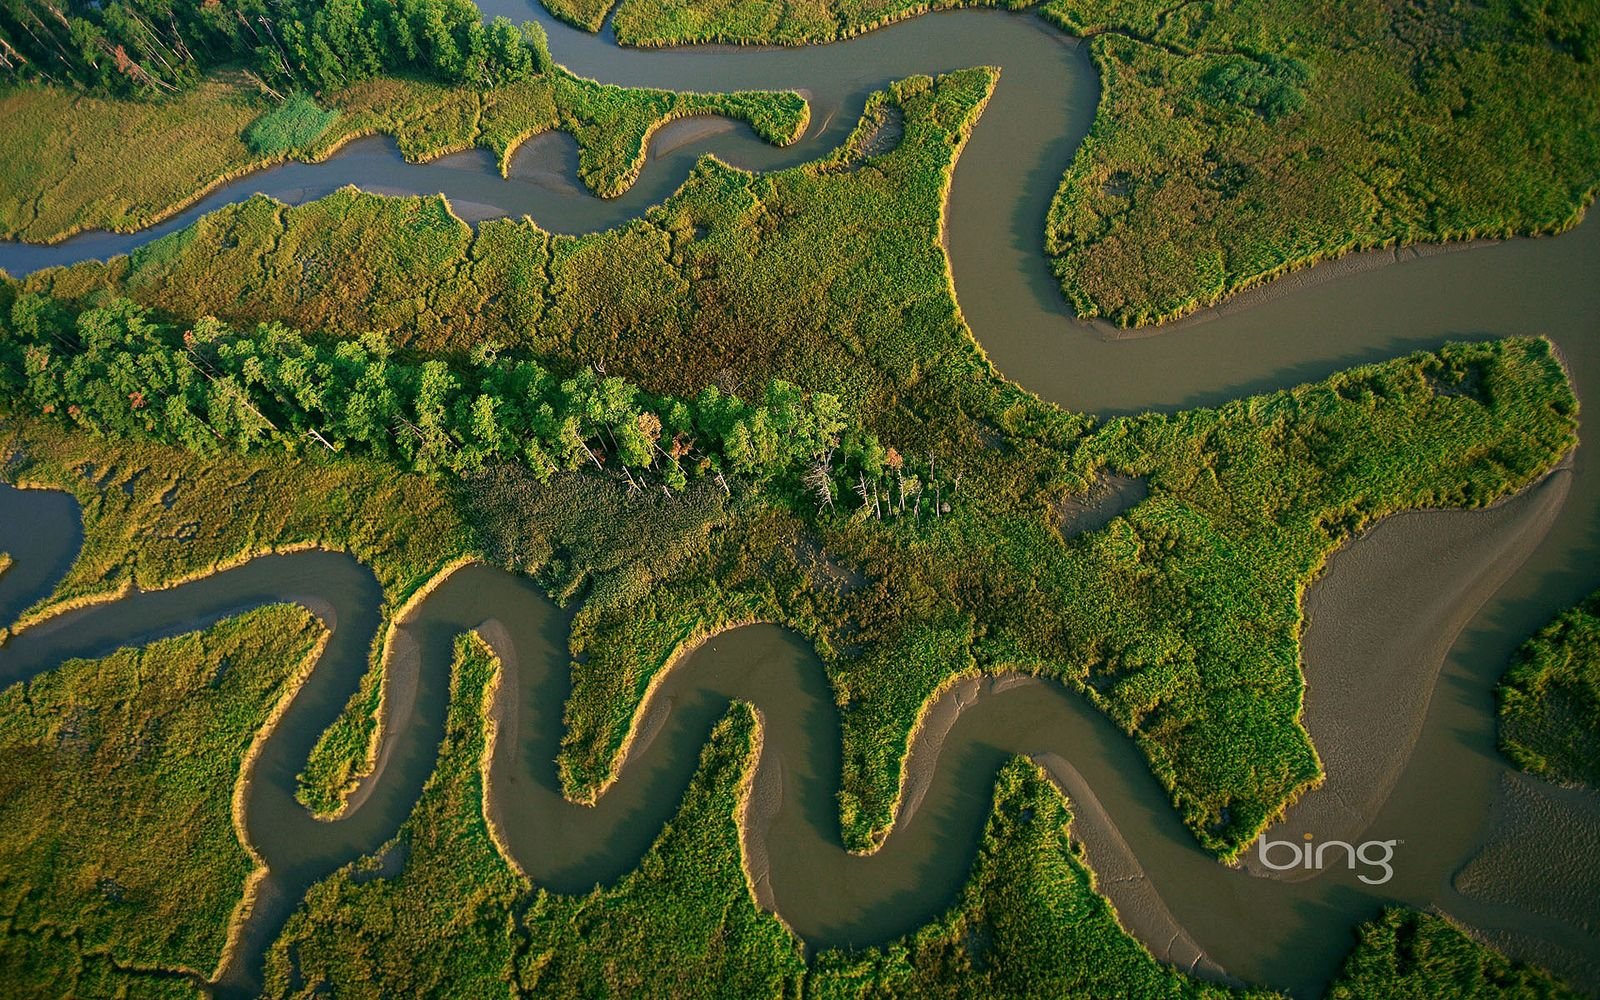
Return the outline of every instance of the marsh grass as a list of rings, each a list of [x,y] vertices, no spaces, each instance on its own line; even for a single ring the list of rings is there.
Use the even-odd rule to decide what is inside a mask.
[[[476,636],[458,641],[449,714],[438,765],[415,810],[392,843],[315,885],[268,955],[267,994],[285,996],[292,978],[303,995],[331,989],[348,996],[416,995],[437,990],[487,996],[506,987],[537,995],[717,997],[1009,996],[1126,995],[1157,997],[1228,997],[1229,989],[1193,980],[1159,963],[1122,929],[1070,839],[1068,806],[1036,767],[1018,758],[1002,769],[971,877],[955,907],[926,928],[877,950],[821,953],[809,969],[797,942],[774,917],[755,908],[743,872],[738,821],[747,772],[755,765],[756,720],[748,706],[736,705],[713,731],[679,809],[633,872],[584,896],[563,896],[530,884],[502,858],[484,816],[485,711],[499,664]],[[399,874],[380,874],[384,854],[403,844],[406,862]]]
[[[129,586],[154,589],[238,563],[262,552],[314,545],[349,552],[373,570],[385,595],[384,626],[408,597],[453,558],[473,550],[472,538],[449,493],[436,482],[406,475],[385,464],[346,460],[334,462],[274,455],[198,457],[182,449],[135,439],[70,434],[42,422],[18,427],[9,444],[23,459],[6,471],[7,479],[71,492],[82,505],[84,548],[56,590],[23,615],[24,621],[82,601],[116,593]],[[347,711],[320,739],[301,777],[301,799],[317,813],[333,813],[366,764],[381,696],[381,679],[375,668],[366,674]]]
[[[938,228],[950,168],[995,79],[991,70],[905,79],[870,101],[863,129],[897,107],[906,127],[900,143],[865,167],[851,168],[855,136],[831,159],[763,176],[704,161],[674,198],[622,228],[582,237],[552,237],[528,223],[486,223],[474,233],[438,199],[387,199],[348,191],[297,209],[258,199],[223,210],[122,260],[36,274],[23,287],[75,300],[123,293],[180,318],[219,312],[236,321],[277,318],[322,337],[384,331],[408,351],[464,356],[485,339],[635,381],[648,391],[691,399],[709,384],[741,393],[774,377],[848,401],[850,420],[897,450],[906,476],[952,484],[943,509],[930,501],[887,514],[847,493],[826,509],[795,488],[730,480],[720,500],[601,499],[605,491],[518,486],[514,466],[496,487],[459,493],[484,550],[505,553],[573,603],[574,683],[560,763],[569,794],[582,799],[608,779],[640,695],[686,639],[722,623],[761,619],[788,623],[816,644],[840,704],[845,745],[839,813],[847,845],[861,850],[883,834],[892,816],[906,740],[923,706],[954,672],[1020,670],[1055,678],[1083,693],[1136,739],[1191,830],[1207,849],[1230,858],[1321,773],[1300,717],[1299,598],[1333,550],[1380,516],[1424,506],[1482,506],[1532,482],[1573,446],[1576,403],[1560,363],[1541,339],[1454,345],[1217,408],[1096,423],[1047,405],[999,378],[972,339],[953,298]],[[1149,497],[1099,530],[1063,539],[1053,512],[1107,470],[1148,479]],[[818,578],[797,554],[813,549],[863,583],[845,591]],[[608,546],[650,556],[618,562]]]
[[[455,994],[485,996],[505,990],[509,981],[537,995],[605,994],[750,997],[780,994],[804,966],[797,948],[777,920],[757,910],[748,893],[740,861],[736,820],[742,773],[752,762],[753,715],[741,706],[714,729],[682,805],[633,874],[585,896],[560,896],[532,886],[503,859],[484,816],[485,712],[500,665],[476,636],[458,640],[450,707],[437,767],[416,808],[391,844],[315,885],[268,955],[267,995],[286,995],[292,971],[303,992],[332,988],[351,996],[419,995],[439,990]],[[382,852],[404,844],[406,866],[394,876],[380,875]]]
[[[1600,87],[1600,9],[1590,2],[1415,4],[1399,12],[1377,0],[1316,7],[1276,0],[1176,5],[1164,0],[1049,0],[1039,12],[1064,31],[1088,39],[1102,88],[1092,131],[1067,169],[1052,204],[1044,238],[1064,293],[1078,314],[1134,326],[1169,320],[1290,270],[1361,249],[1451,240],[1558,232],[1576,223],[1600,182],[1600,112],[1591,97]],[[623,45],[664,46],[703,42],[794,45],[842,38],[933,9],[991,4],[941,0],[835,0],[798,4],[761,0],[621,0],[611,24]],[[579,26],[598,31],[613,0],[553,0],[551,10]],[[991,5],[1024,9],[1025,1]]]
[[[1053,200],[1045,240],[1066,296],[1080,316],[1103,316],[1123,326],[1155,323],[1187,313],[1284,272],[1357,250],[1429,242],[1559,232],[1577,223],[1600,181],[1600,111],[1590,97],[1600,86],[1600,9],[1591,3],[1520,4],[1503,0],[1474,5],[1418,4],[1399,12],[1375,0],[1318,7],[1264,0],[1227,5],[1051,0],[1042,13],[1064,30],[1087,38],[1103,84],[1096,118]]]
[[[235,836],[231,804],[246,752],[277,703],[291,693],[322,631],[303,609],[272,605],[228,620],[206,630],[119,652],[98,661],[75,660],[0,693],[0,957],[9,995],[14,986],[47,995],[116,995],[123,989],[195,995],[192,985],[125,973],[121,966],[210,977],[254,862]]]
[[[272,159],[281,157],[288,153],[307,149],[331,127],[338,117],[338,110],[321,108],[312,96],[302,93],[294,93],[264,112],[245,129],[243,136],[245,143],[253,153]]]
[[[1521,647],[1497,690],[1500,747],[1521,769],[1554,781],[1600,787],[1600,595],[1596,595],[1562,613]]]
[[[1362,1000],[1379,996],[1396,1000],[1428,1000],[1446,997],[1468,1000],[1496,1000],[1513,997],[1522,1000],[1576,1000],[1580,995],[1544,971],[1507,958],[1497,950],[1474,939],[1448,917],[1395,907],[1357,929],[1358,942],[1328,990],[1327,1000]]]
[[[72,492],[83,510],[84,542],[80,554],[57,589],[24,617],[35,617],[61,605],[118,592],[130,586],[153,590],[268,551],[314,545],[348,551],[373,570],[391,603],[399,603],[447,560],[439,552],[468,548],[467,532],[445,491],[377,463],[292,461],[282,456],[212,456],[200,462],[188,451],[143,440],[71,434],[41,421],[13,429],[10,442],[23,458],[5,471],[8,480]]]
[[[747,121],[760,137],[782,145],[802,135],[810,113],[804,99],[793,93],[698,94],[613,86],[579,78],[556,66],[548,72],[488,90],[415,79],[382,76],[324,95],[325,110],[303,94],[274,104],[235,71],[220,71],[180,94],[161,100],[97,98],[50,86],[0,86],[0,116],[9,126],[0,148],[0,237],[52,243],[85,229],[138,230],[176,212],[221,183],[284,159],[323,160],[352,138],[372,134],[392,135],[406,159],[420,161],[476,146],[492,150],[504,171],[516,146],[534,134],[555,129],[571,132],[579,143],[580,179],[596,194],[612,198],[631,186],[645,163],[649,136],[664,123],[686,116],[716,114]]]

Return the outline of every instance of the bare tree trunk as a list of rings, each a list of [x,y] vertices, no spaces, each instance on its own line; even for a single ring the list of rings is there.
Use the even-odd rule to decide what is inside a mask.
[[[329,452],[337,452],[337,448],[326,439],[321,433],[314,429],[308,430],[308,436],[313,438],[324,446]]]

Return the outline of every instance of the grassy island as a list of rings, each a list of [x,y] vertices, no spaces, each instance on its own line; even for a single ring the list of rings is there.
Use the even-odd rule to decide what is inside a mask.
[[[1499,740],[1502,750],[1522,769],[1554,781],[1600,787],[1600,595],[1595,595],[1559,615],[1521,648],[1497,691],[1499,712]]]

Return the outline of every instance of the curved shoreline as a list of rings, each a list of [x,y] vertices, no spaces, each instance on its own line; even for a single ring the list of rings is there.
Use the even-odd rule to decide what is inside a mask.
[[[1194,976],[1240,987],[1246,984],[1229,974],[1194,939],[1171,912],[1161,894],[1082,774],[1068,760],[1050,752],[1032,758],[1067,800],[1072,811],[1072,835],[1083,845],[1086,865],[1096,880],[1095,888],[1112,902],[1120,924],[1149,948],[1156,958]]]
[[[259,759],[300,689],[321,661],[336,626],[316,610],[315,604],[323,604],[330,614],[333,609],[317,598],[294,598],[313,618],[321,621],[323,629],[312,649],[288,679],[283,693],[262,725],[258,729],[246,753],[234,785],[230,811],[237,840],[253,861],[254,867],[247,878],[242,894],[230,917],[222,950],[208,981],[212,984],[220,982],[229,966],[240,959],[241,934],[256,903],[257,896],[270,875],[270,865],[248,835],[245,817],[246,805]]]
[[[1312,265],[1295,271],[1224,300],[1220,305],[1206,309],[1187,318],[1148,332],[1137,331],[1132,335],[1114,339],[1134,341],[1151,339],[1158,333],[1179,329],[1188,329],[1192,326],[1197,326],[1282,299],[1291,293],[1328,282],[1350,274],[1374,271],[1400,259],[1400,252],[1392,252],[1388,250],[1379,250],[1362,254],[1358,253],[1336,258],[1330,262]],[[630,721],[628,740],[637,732],[641,734],[639,743],[636,747],[626,741],[612,756],[612,778],[607,780],[600,788],[601,793],[610,788],[616,774],[629,759],[631,753],[645,754],[650,748],[656,735],[660,733],[668,721],[665,716],[641,721],[636,711],[635,718]],[[916,735],[915,730],[905,753],[901,779],[901,786],[892,808],[895,819],[886,830],[892,832],[899,828],[903,797],[905,810],[904,817],[908,823],[916,814],[931,782],[933,773],[931,763],[926,778],[927,784],[922,785],[920,790],[907,797],[906,788],[908,780],[907,771],[910,766],[911,750],[916,744]],[[396,732],[387,722],[387,717],[382,702],[383,694],[380,688],[380,706],[378,716],[368,754],[375,754],[380,743],[392,750],[396,741],[406,734]],[[941,221],[940,225],[941,239],[946,248],[946,270],[951,282],[952,294],[955,290],[954,268],[951,262],[950,241],[947,231],[948,214],[951,202],[949,191],[950,182],[947,177],[946,197],[941,201]],[[380,773],[364,786],[360,801],[353,807],[341,809],[338,815],[359,811],[359,807],[376,791],[381,782],[379,778],[387,760],[377,766]],[[1446,244],[1441,249],[1441,253],[1430,255],[1437,256],[1460,249],[1470,249],[1475,244]],[[763,876],[763,879],[753,879],[753,892],[761,885],[766,885],[766,893],[772,894],[771,882]],[[751,796],[745,809],[746,814],[755,808],[755,796],[756,788],[752,787]],[[669,667],[678,661],[674,658],[657,673],[657,677],[663,677]],[[1110,884],[1117,882],[1114,878],[1111,882],[1102,882],[1101,891],[1110,895]],[[651,699],[651,692],[647,691],[646,695],[640,702],[640,712]],[[1075,816],[1081,815],[1081,807],[1076,799],[1073,803]],[[1425,716],[1428,707],[1425,701],[1417,712]],[[414,682],[421,669],[420,662],[411,678]],[[392,739],[383,739],[379,730],[389,732]],[[976,337],[981,349],[988,348],[981,337]],[[1389,782],[1391,786],[1400,777],[1397,771]],[[1148,938],[1147,941],[1154,951],[1157,942]],[[1324,745],[1322,738],[1318,737],[1317,748],[1322,749]],[[1308,793],[1301,801],[1309,800],[1317,793]],[[1308,711],[1312,701],[1312,697],[1308,691],[1307,700]],[[1411,739],[1413,743],[1417,737],[1417,731],[1414,727]],[[1168,912],[1168,918],[1176,924],[1178,919]],[[750,876],[749,857],[747,853],[747,876]],[[1380,802],[1372,808],[1374,814],[1383,803]],[[1120,834],[1113,825],[1110,830],[1120,838]],[[485,783],[485,796],[489,795],[487,777]],[[753,782],[752,771],[746,771],[747,777]],[[1514,567],[1505,570],[1508,577],[1514,571]],[[1151,931],[1158,939],[1161,935],[1161,931]],[[1305,723],[1309,729],[1311,725],[1308,714]],[[1173,942],[1168,942],[1167,950],[1172,951]],[[962,308],[959,298],[956,298],[957,308]],[[1295,275],[1303,276],[1305,280],[1296,280]],[[1365,264],[1358,258],[1370,258]],[[1335,781],[1331,777],[1327,780],[1331,786]],[[1159,918],[1150,918],[1156,922],[1153,926],[1159,924]],[[699,649],[697,645],[695,649],[689,650],[690,655]],[[1118,903],[1119,912],[1124,910],[1122,904]],[[1333,789],[1329,788],[1330,797],[1334,797]],[[780,787],[778,794],[779,800],[783,794]],[[937,751],[935,751],[933,763],[936,763]],[[1132,910],[1135,904],[1130,903],[1128,909]],[[1450,642],[1444,642],[1444,646],[1448,649]],[[1424,255],[1418,252],[1412,258]],[[1420,717],[1417,722],[1417,728],[1421,725]],[[1437,663],[1433,672],[1437,676]],[[1095,804],[1103,810],[1097,799]],[[1342,267],[1347,260],[1350,266]],[[1310,685],[1310,676],[1308,671],[1307,676]],[[1176,925],[1181,932],[1182,925]],[[949,726],[954,727],[954,719]],[[1126,891],[1118,887],[1118,892]],[[1325,570],[1324,575],[1332,571]],[[652,680],[652,689],[656,682]],[[1430,683],[1429,691],[1433,690]],[[1149,876],[1144,876],[1147,882]],[[1052,394],[1046,393],[1047,398]],[[1108,853],[1103,849],[1102,854]],[[385,650],[389,646],[385,643]]]
[[[661,778],[662,767],[677,774],[686,759],[691,765],[704,734],[696,729],[708,708],[679,701],[713,691],[711,706],[744,699],[758,709],[762,744],[754,767],[746,772],[747,787],[740,812],[740,841],[747,881],[758,904],[780,914],[801,940],[812,940],[812,932],[788,920],[795,892],[810,893],[809,882],[826,885],[840,878],[857,892],[898,893],[901,875],[867,876],[867,868],[892,873],[912,871],[947,854],[937,831],[948,824],[952,806],[964,816],[987,816],[988,800],[970,774],[989,775],[984,756],[974,765],[971,754],[988,740],[999,739],[1006,752],[1031,755],[1067,793],[1075,818],[1074,839],[1085,846],[1099,890],[1110,899],[1125,927],[1165,960],[1208,978],[1225,978],[1234,961],[1217,952],[1211,943],[1226,927],[1195,918],[1193,892],[1185,887],[1183,906],[1173,907],[1164,890],[1171,886],[1210,886],[1206,895],[1245,898],[1266,910],[1267,923],[1250,930],[1255,936],[1288,933],[1293,943],[1297,929],[1270,915],[1273,909],[1296,905],[1297,893],[1312,892],[1317,900],[1348,891],[1343,887],[1291,889],[1293,884],[1253,878],[1246,873],[1219,865],[1183,834],[1181,844],[1166,840],[1178,823],[1164,794],[1126,740],[1105,743],[1110,723],[1062,686],[1017,673],[955,678],[926,704],[909,741],[902,764],[901,789],[887,833],[869,854],[855,854],[836,841],[838,834],[812,829],[796,806],[823,781],[832,789],[837,778],[825,771],[805,771],[811,757],[829,738],[812,724],[803,702],[813,696],[834,712],[820,664],[799,645],[765,647],[768,666],[758,668],[744,659],[761,635],[788,635],[780,630],[724,625],[699,641],[681,643],[668,664],[652,679],[650,695],[639,704],[629,735],[632,741],[615,757],[616,770],[604,791],[589,804],[575,803],[557,791],[553,805],[535,809],[556,808],[566,829],[509,828],[505,811],[545,785],[522,785],[522,795],[499,780],[521,773],[522,761],[513,754],[511,775],[496,771],[507,766],[504,753],[486,749],[485,807],[497,845],[512,866],[530,880],[558,891],[572,891],[563,881],[580,885],[592,869],[598,873],[630,870],[636,860],[628,843],[614,849],[605,846],[552,884],[544,873],[560,863],[561,843],[595,846],[610,842],[600,831],[620,822],[653,837],[657,818],[640,821],[636,811],[642,807],[652,816],[667,819],[680,791],[674,783],[687,777]],[[432,685],[429,704],[438,701],[438,678],[448,673],[445,638],[473,632],[501,658],[503,675],[485,708],[489,723],[496,728],[492,747],[517,749],[518,741],[529,738],[517,713],[518,699],[545,689],[519,690],[518,674],[532,668],[537,676],[562,676],[568,666],[564,649],[551,640],[548,661],[520,655],[551,620],[555,610],[526,582],[479,564],[441,578],[426,600],[413,601],[406,614],[389,618],[393,628],[411,631],[425,645],[419,652],[416,674]],[[253,880],[249,906],[242,906],[230,934],[229,962],[219,964],[217,980],[224,992],[240,987],[252,973],[241,966],[259,955],[298,900],[302,887],[351,858],[343,852],[299,860],[300,852],[319,849],[305,842],[300,824],[261,827],[262,808],[300,810],[289,788],[276,787],[287,779],[282,771],[271,777],[260,772],[261,761],[272,754],[278,736],[287,734],[285,716],[299,707],[305,693],[334,664],[329,630],[323,635],[325,654],[295,696],[280,702],[270,737],[262,739],[252,754],[252,774],[241,774],[235,815],[242,814],[252,852],[266,864],[266,875]],[[434,722],[411,714],[403,727],[392,721],[384,730],[384,752],[405,763],[402,773],[386,765],[382,780],[371,781],[372,794],[334,823],[306,818],[314,829],[360,831],[352,848],[357,856],[383,845],[410,808],[405,804],[421,791],[435,753]],[[910,909],[899,903],[883,934],[896,937],[909,917],[917,922],[940,911],[941,883],[961,885],[964,866],[944,864],[940,877],[918,891],[927,898]],[[342,669],[367,668],[370,638],[345,631],[342,656],[352,661]],[[785,727],[786,739],[804,741],[795,781],[786,777],[783,743],[772,740],[773,727]],[[118,613],[121,604],[92,606],[61,618],[75,624]],[[296,560],[338,560],[355,567],[350,556],[308,552],[292,556],[262,557],[284,567]],[[812,678],[815,695],[781,695],[795,683],[787,671],[799,671],[791,676]],[[228,575],[223,573],[188,585],[187,593],[203,594]],[[1540,500],[1563,477],[1558,474],[1520,497]],[[172,630],[193,630],[193,617],[175,609]],[[796,854],[808,852],[804,879],[796,882]],[[1421,516],[1459,520],[1485,514],[1451,512]],[[1129,808],[1151,813],[1159,830],[1142,817],[1130,824]],[[814,842],[798,851],[793,838],[800,829]],[[937,799],[936,822],[926,820],[927,803]],[[824,942],[842,933],[854,941],[854,931],[825,932]],[[877,913],[864,896],[860,904],[843,900],[837,905],[867,905],[869,913]],[[128,597],[129,604],[147,603],[150,594]],[[772,690],[761,689],[762,676],[771,676]],[[772,842],[786,845],[782,855],[772,853]],[[1227,954],[1237,955],[1238,941],[1228,944]],[[1354,544],[1371,547],[1370,533]],[[817,865],[830,866],[834,874],[823,876]],[[302,594],[303,583],[282,593]],[[323,607],[324,614],[340,615],[338,608]],[[495,589],[496,580],[504,580],[511,586]],[[529,843],[538,845],[533,855],[525,853]],[[346,629],[359,628],[358,622],[345,622]],[[1337,565],[1330,567],[1330,576],[1342,572]],[[379,631],[381,619],[373,618],[373,628]],[[746,694],[745,683],[758,685]],[[964,784],[957,772],[969,773]],[[675,706],[661,713],[661,705]]]
[[[1078,321],[1101,339],[1110,342],[1138,340],[1181,332],[1281,300],[1311,288],[1351,276],[1430,257],[1498,247],[1512,241],[1546,239],[1565,233],[1581,223],[1585,213],[1580,212],[1577,221],[1554,232],[1530,232],[1501,237],[1479,237],[1405,244],[1397,242],[1373,247],[1353,247],[1343,251],[1287,264],[1281,268],[1174,317],[1138,326],[1123,327],[1097,317]]]
[[[1301,718],[1322,760],[1323,780],[1289,804],[1262,836],[1293,840],[1308,832],[1323,840],[1355,842],[1373,825],[1404,771],[1424,725],[1442,664],[1461,632],[1493,594],[1513,576],[1547,534],[1563,507],[1572,478],[1571,456],[1532,486],[1483,508],[1466,511],[1406,511],[1381,520],[1331,556],[1303,601],[1300,668],[1306,684]],[[1240,856],[1245,869],[1257,876],[1288,881],[1315,880],[1323,871],[1271,871],[1249,849]],[[1419,620],[1417,593],[1429,590]]]
[[[415,699],[420,659],[413,643],[397,653],[396,648],[408,642],[401,631],[405,623],[436,589],[442,586],[458,571],[481,560],[476,554],[468,554],[452,558],[426,579],[392,612],[385,615],[387,626],[374,654],[376,661],[371,669],[377,678],[377,703],[371,716],[372,730],[368,737],[364,758],[350,771],[344,784],[334,792],[336,807],[325,811],[312,810],[311,814],[320,820],[333,821],[360,808],[381,778],[386,763],[384,734],[398,728],[397,721],[409,713]],[[360,720],[363,724],[368,717],[363,715]]]
[[[487,0],[485,10],[544,22],[569,73],[588,79],[614,79],[621,85],[688,92],[813,89],[806,106],[816,124],[790,155],[753,136],[711,138],[711,145],[737,139],[737,149],[706,153],[761,173],[821,159],[857,125],[855,110],[865,78],[874,92],[903,75],[987,64],[1008,66],[954,171],[941,211],[941,238],[957,307],[977,346],[1004,377],[1068,409],[1105,415],[1206,405],[1325,374],[1353,364],[1494,330],[1450,313],[1406,305],[1409,329],[1385,337],[1372,328],[1359,289],[1335,302],[1327,315],[1273,321],[1279,305],[1346,278],[1386,286],[1374,277],[1387,263],[1435,261],[1487,243],[1416,244],[1406,248],[1344,253],[1318,263],[1298,262],[1284,274],[1171,323],[1128,331],[1073,318],[1037,237],[1062,170],[1071,160],[1100,105],[1098,77],[1081,43],[1032,13],[1017,14],[995,9],[957,9],[930,13],[832,45],[793,49],[627,49],[555,21],[542,7],[525,7],[517,0]],[[466,217],[529,216],[552,234],[614,229],[670,195],[690,167],[682,147],[654,153],[670,160],[621,202],[551,190],[518,177],[509,187],[492,155],[480,171],[439,160],[388,176],[394,156],[350,145],[349,173],[336,177],[393,192],[427,195],[441,191]],[[1546,251],[1544,238],[1500,241],[1484,263],[1446,270],[1466,275],[1459,312],[1503,273],[1500,264],[1553,257],[1576,277],[1586,262],[1570,258],[1600,256],[1591,222]],[[249,186],[294,202],[322,194],[328,182],[308,179],[309,195],[292,163],[260,172]],[[834,49],[879,68],[875,74],[850,65],[848,81],[817,84],[815,66],[839,64]],[[19,273],[59,260],[25,253],[35,245],[0,244],[0,257]],[[94,258],[129,248],[87,245],[70,257]],[[1506,333],[1549,327],[1537,318]],[[1291,340],[1279,332],[1303,324]],[[1240,327],[1257,343],[1239,343]],[[1039,107],[1044,91],[1059,98]]]

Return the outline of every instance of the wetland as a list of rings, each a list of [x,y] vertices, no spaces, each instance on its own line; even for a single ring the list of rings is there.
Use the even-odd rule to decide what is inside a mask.
[[[819,992],[862,950],[915,934],[967,900],[995,843],[997,796],[1039,794],[1007,761],[1029,756],[1067,797],[1084,861],[1128,931],[1160,961],[1201,978],[1317,996],[1336,975],[1356,927],[1390,904],[1437,911],[1591,994],[1600,988],[1595,892],[1538,897],[1508,873],[1555,867],[1561,852],[1528,845],[1529,824],[1560,837],[1592,830],[1596,793],[1529,782],[1496,752],[1493,686],[1523,638],[1599,585],[1600,472],[1583,446],[1483,509],[1395,512],[1341,544],[1297,603],[1305,725],[1326,778],[1299,796],[1267,836],[1398,840],[1393,881],[1370,887],[1345,870],[1270,879],[1247,853],[1231,868],[1203,849],[1137,745],[1082,693],[1030,670],[965,670],[921,701],[888,821],[868,853],[840,827],[846,740],[831,675],[804,635],[766,623],[760,607],[685,636],[624,714],[617,760],[589,806],[573,803],[565,713],[573,696],[574,610],[551,604],[548,584],[477,561],[434,578],[430,592],[399,610],[391,580],[349,555],[321,550],[263,555],[185,583],[177,578],[25,623],[0,646],[0,684],[29,681],[64,662],[208,629],[269,604],[300,604],[331,634],[240,779],[240,834],[268,869],[216,972],[222,991],[251,993],[310,953],[302,904],[359,857],[400,865],[395,840],[451,748],[452,679],[477,662],[484,710],[482,819],[504,861],[492,880],[510,900],[533,887],[571,897],[620,884],[662,845],[719,759],[745,738],[754,761],[736,835],[763,947],[782,955],[784,936],[759,920],[770,911],[803,942]],[[260,192],[292,205],[313,202],[349,184],[380,195],[442,195],[466,223],[527,216],[550,233],[600,234],[623,226],[685,184],[706,152],[753,172],[797,169],[848,141],[872,95],[899,78],[993,64],[1000,74],[955,163],[939,226],[960,317],[998,372],[1048,402],[1102,419],[1212,407],[1417,350],[1531,334],[1548,336],[1579,399],[1600,382],[1600,225],[1589,221],[1560,236],[1417,251],[1380,249],[1309,268],[1136,336],[1071,314],[1039,236],[1064,168],[1089,130],[1101,95],[1086,47],[1032,14],[968,11],[930,14],[825,47],[630,51],[517,3],[484,10],[541,22],[561,65],[607,83],[687,91],[799,91],[810,108],[804,136],[779,148],[742,126],[691,118],[655,130],[644,169],[620,197],[599,200],[581,186],[573,141],[550,132],[513,151],[503,178],[492,151],[475,149],[413,164],[386,137],[355,138],[319,163],[284,163],[229,180],[159,224],[125,234],[85,232],[51,245],[0,243],[0,265],[13,275],[125,253]],[[8,624],[51,596],[86,541],[77,506],[64,493],[0,487],[0,611]],[[302,770],[363,685],[380,645],[387,665],[373,765],[332,821],[305,810]],[[1094,492],[1066,517],[1094,537],[1149,498],[1141,476],[1114,479],[1107,511]],[[505,902],[527,936],[539,905]],[[1575,861],[1579,882],[1600,873],[1588,856]],[[886,155],[876,130],[862,159]],[[737,713],[751,705],[757,738]]]

